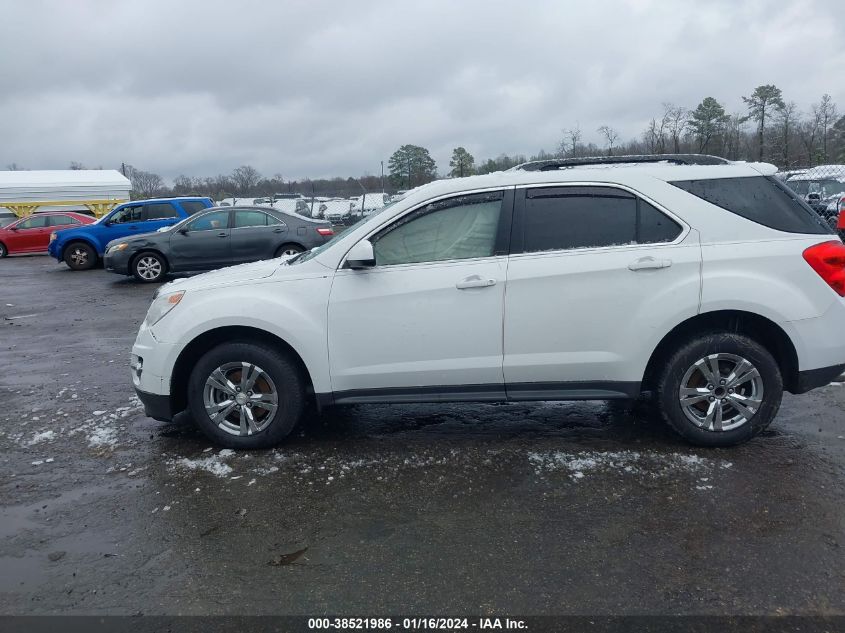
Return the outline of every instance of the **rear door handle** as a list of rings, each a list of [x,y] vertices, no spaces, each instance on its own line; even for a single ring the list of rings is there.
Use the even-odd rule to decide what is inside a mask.
[[[218,237],[227,237],[229,233],[223,232],[217,234]]]
[[[639,259],[629,264],[628,269],[632,271],[638,271],[642,270],[667,268],[672,265],[672,261],[667,259],[658,259],[648,256]]]
[[[493,287],[496,283],[496,279],[490,278],[483,278],[479,275],[472,275],[467,277],[456,283],[456,289],[462,289]]]

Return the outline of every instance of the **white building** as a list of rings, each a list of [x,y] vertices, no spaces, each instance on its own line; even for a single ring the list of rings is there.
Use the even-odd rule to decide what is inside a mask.
[[[103,215],[117,205],[129,200],[131,185],[128,179],[116,170],[23,170],[21,171],[0,171],[0,207],[6,207],[19,216],[25,216],[31,213],[55,210],[79,210],[91,212],[98,216]]]

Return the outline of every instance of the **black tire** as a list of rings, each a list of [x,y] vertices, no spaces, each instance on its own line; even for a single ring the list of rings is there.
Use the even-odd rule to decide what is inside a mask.
[[[686,343],[669,357],[657,381],[655,393],[655,402],[662,416],[673,429],[692,444],[709,447],[722,447],[735,445],[747,441],[761,432],[771,423],[779,409],[783,393],[783,381],[779,366],[773,357],[762,345],[743,335],[719,332],[704,334]],[[705,375],[692,368],[701,360],[715,354],[737,357],[747,360],[757,371],[762,382],[762,398],[754,413],[743,422],[738,419],[736,428],[716,430],[716,424],[704,421],[704,425],[698,425],[686,414],[680,400],[680,389],[688,371],[692,372],[690,380],[703,380]],[[732,407],[727,389],[731,366],[736,361],[728,359],[716,361],[722,370],[720,382],[726,379],[726,386],[721,389],[716,385],[711,395],[697,404],[703,416],[710,411],[710,399],[722,410],[720,403],[726,403],[723,410],[728,414],[740,414],[740,410]],[[749,397],[751,384],[747,382],[736,386],[739,397]],[[699,384],[694,387],[709,391],[710,385]]]
[[[165,257],[159,253],[152,251],[147,251],[139,254],[132,260],[131,271],[135,279],[143,283],[153,283],[162,281],[166,275],[168,270],[168,263]]]
[[[91,246],[84,242],[72,242],[65,247],[63,258],[68,267],[74,270],[87,270],[92,268],[98,263],[98,255]]]
[[[0,258],[4,258],[8,256],[8,251],[4,244],[0,242]]]
[[[301,245],[292,243],[288,243],[282,245],[276,250],[275,257],[280,257],[284,255],[292,255],[302,253],[305,249]]]
[[[292,430],[302,417],[306,401],[304,380],[299,368],[286,354],[267,346],[244,341],[221,344],[211,349],[194,366],[188,381],[188,402],[191,413],[201,431],[216,444],[232,449],[254,449],[271,447],[282,441]],[[272,386],[262,375],[254,384],[264,392],[271,393],[274,384],[277,401],[277,407],[272,415],[258,407],[251,407],[257,420],[263,413],[262,428],[254,433],[249,427],[246,435],[235,435],[233,425],[240,415],[238,408],[217,422],[213,421],[205,407],[206,382],[216,369],[244,362],[257,366],[272,382]],[[230,369],[227,377],[242,380],[243,374]],[[238,388],[247,383],[240,382]]]

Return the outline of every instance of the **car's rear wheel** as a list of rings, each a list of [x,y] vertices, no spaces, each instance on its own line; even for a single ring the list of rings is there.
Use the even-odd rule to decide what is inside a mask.
[[[0,258],[4,258],[8,256],[8,251],[6,247],[3,243],[0,243]]]
[[[188,400],[191,413],[203,433],[216,443],[230,448],[245,449],[266,448],[277,444],[289,434],[301,417],[305,406],[304,382],[298,367],[285,355],[274,349],[248,342],[224,343],[210,350],[197,363],[190,375]]]
[[[298,254],[303,252],[304,248],[297,244],[288,243],[290,244],[285,244],[279,247],[276,252],[275,257],[290,256]]]
[[[746,336],[727,333],[713,333],[698,337],[688,342],[669,358],[657,383],[656,402],[665,420],[681,435],[693,444],[713,447],[734,445],[748,440],[765,429],[775,417],[782,399],[783,383],[779,366],[771,354],[760,344]]]
[[[132,275],[139,281],[146,283],[151,283],[161,281],[166,274],[168,268],[166,259],[158,253],[152,252],[144,252],[135,257],[132,264]]]
[[[98,260],[97,254],[91,246],[83,242],[74,242],[65,247],[64,260],[68,267],[74,270],[87,270],[93,268],[96,264]]]

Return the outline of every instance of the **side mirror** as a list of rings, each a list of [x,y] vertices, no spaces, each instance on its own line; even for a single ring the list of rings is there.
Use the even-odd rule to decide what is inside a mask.
[[[12,226],[8,228],[10,229],[8,230],[13,231],[18,231],[19,229],[19,227],[17,226]]]
[[[346,259],[347,266],[352,269],[364,269],[372,267],[376,265],[373,246],[369,240],[362,240],[353,246],[347,254]]]
[[[187,235],[189,231],[187,231],[189,230],[185,227],[178,229],[178,233],[179,233],[183,235]]]

